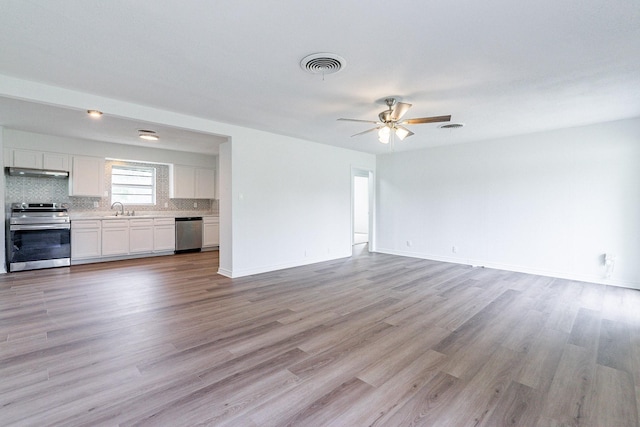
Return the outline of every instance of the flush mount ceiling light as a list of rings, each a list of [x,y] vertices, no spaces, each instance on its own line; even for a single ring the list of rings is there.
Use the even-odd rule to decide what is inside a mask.
[[[321,74],[323,75],[336,73],[343,69],[346,65],[345,59],[333,53],[316,53],[307,56],[301,60],[300,67],[307,72],[313,74]]]
[[[141,129],[137,131],[139,132],[139,137],[140,138],[147,141],[158,141],[159,137],[155,131],[149,130],[145,130]]]
[[[103,114],[102,112],[98,110],[90,109],[91,110],[87,110],[87,114],[91,117],[94,118],[98,118],[102,116]]]

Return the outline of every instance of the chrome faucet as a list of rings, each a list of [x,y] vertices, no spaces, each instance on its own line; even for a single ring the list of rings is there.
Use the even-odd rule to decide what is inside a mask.
[[[121,206],[121,210],[120,215],[124,216],[124,206],[121,202],[117,201],[111,205],[111,209],[113,209],[116,204],[119,204]],[[118,212],[116,212],[116,216],[118,216]]]

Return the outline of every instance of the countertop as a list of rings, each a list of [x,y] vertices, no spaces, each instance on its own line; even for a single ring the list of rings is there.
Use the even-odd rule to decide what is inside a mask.
[[[120,215],[116,216],[114,212],[69,212],[69,214],[71,221],[78,220],[102,220],[121,219],[168,218],[191,217],[219,217],[218,213],[195,211],[140,211],[132,216]]]

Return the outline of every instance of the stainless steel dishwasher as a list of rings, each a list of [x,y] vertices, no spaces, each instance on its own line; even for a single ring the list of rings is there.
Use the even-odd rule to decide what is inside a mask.
[[[175,240],[176,245],[175,250],[176,253],[181,252],[200,251],[202,247],[202,217],[177,217],[175,220],[175,231],[176,235]]]

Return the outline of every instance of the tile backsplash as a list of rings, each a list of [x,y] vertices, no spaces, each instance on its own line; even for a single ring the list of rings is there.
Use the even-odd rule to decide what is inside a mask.
[[[68,192],[68,179],[41,178],[13,176],[5,175],[6,184],[5,199],[5,205],[16,202],[68,203],[72,212],[110,212],[111,201],[110,197],[69,197]],[[111,168],[114,163],[135,166],[151,166],[156,168],[156,205],[127,205],[126,208],[138,211],[197,211],[218,213],[218,200],[190,199],[169,199],[170,179],[168,165],[115,161],[106,160],[105,165],[105,179],[104,188],[110,191],[111,185]],[[93,206],[98,201],[98,207]],[[198,207],[193,207],[196,202]]]

